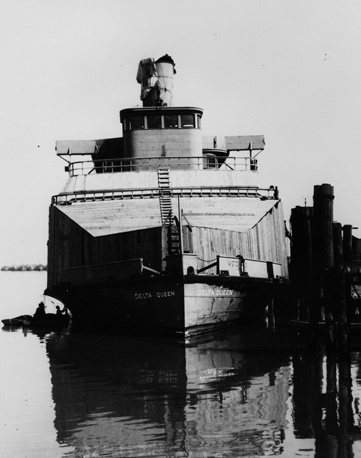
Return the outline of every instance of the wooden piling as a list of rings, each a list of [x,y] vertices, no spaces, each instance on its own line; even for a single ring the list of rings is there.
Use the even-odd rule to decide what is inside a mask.
[[[352,262],[352,226],[333,222],[333,212],[334,188],[330,184],[314,185],[314,207],[297,207],[292,210],[291,217],[292,238],[290,271],[294,297],[296,295],[299,306],[298,319],[309,319],[310,344],[315,349],[318,344],[319,333],[318,322],[325,318],[326,328],[328,356],[334,357],[337,347],[340,357],[346,356],[350,346],[348,315],[351,295],[349,291],[348,276],[345,272],[345,264]],[[305,317],[305,311],[308,307],[308,312]]]
[[[349,263],[347,262],[351,262],[352,252],[352,225],[344,225],[342,229],[343,231],[343,252],[344,262]]]
[[[332,231],[333,225],[333,210],[334,190],[333,186],[326,184],[314,186],[314,230],[315,234],[314,241],[315,262],[321,270],[328,269],[334,266],[333,245],[333,235]]]
[[[340,223],[333,223],[334,239],[335,270],[335,290],[334,299],[335,307],[337,307],[338,313],[338,349],[341,356],[346,354],[349,350],[349,325],[348,320],[346,295],[345,286],[345,274],[344,263],[345,259],[344,255],[345,243],[345,238],[342,237],[342,228]],[[346,255],[351,257],[351,251]]]
[[[294,295],[294,299],[297,303],[297,319],[309,319],[309,312],[311,292],[312,266],[312,239],[311,230],[313,214],[313,207],[302,207],[298,206],[292,209],[290,221],[292,230],[291,260],[290,271],[290,275],[293,287]]]
[[[334,191],[333,186],[326,184],[314,186],[314,208],[313,231],[312,243],[313,255],[313,271],[312,275],[313,289],[313,304],[310,322],[311,329],[317,334],[317,321],[319,320],[322,309],[324,310],[326,324],[328,353],[333,354],[334,350],[334,317],[329,303],[325,298],[329,299],[330,281],[329,274],[334,265],[333,244],[333,209]]]

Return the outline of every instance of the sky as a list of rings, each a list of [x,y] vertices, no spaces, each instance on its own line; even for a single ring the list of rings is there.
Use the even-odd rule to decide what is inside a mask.
[[[48,213],[51,196],[61,192],[67,178],[64,161],[56,156],[55,141],[120,137],[122,133],[119,117],[120,109],[140,105],[140,87],[135,80],[139,61],[148,57],[158,58],[167,53],[175,60],[177,73],[174,80],[174,104],[204,108],[202,127],[204,135],[265,135],[266,147],[258,158],[259,172],[266,185],[278,185],[284,207],[285,219],[289,220],[291,209],[299,205],[313,205],[313,185],[328,183],[334,186],[334,220],[360,228],[353,233],[361,238],[361,155],[358,145],[361,117],[361,2],[352,0],[131,0],[3,0],[0,4],[1,26],[0,117],[1,162],[0,173],[0,265],[47,263]]]

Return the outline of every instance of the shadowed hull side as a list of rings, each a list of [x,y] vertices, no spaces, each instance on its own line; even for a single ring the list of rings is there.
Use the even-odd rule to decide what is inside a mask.
[[[114,329],[120,332],[177,334],[187,336],[211,331],[216,328],[227,326],[231,323],[255,322],[264,320],[265,309],[275,295],[275,286],[273,280],[232,277],[217,277],[192,276],[181,278],[153,278],[85,285],[63,285],[47,289],[45,293],[62,301],[70,311],[75,325],[87,327]]]

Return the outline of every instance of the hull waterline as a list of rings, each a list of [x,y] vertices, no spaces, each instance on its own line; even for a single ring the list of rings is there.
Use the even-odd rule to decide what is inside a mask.
[[[286,285],[270,280],[232,277],[222,278],[200,278],[195,276],[190,278],[151,278],[144,280],[126,281],[85,285],[63,285],[53,288],[48,288],[45,293],[63,302],[72,314],[73,322],[81,326],[109,328],[125,331],[183,335],[188,336],[210,331],[230,325],[264,321],[266,307],[272,303],[280,287],[285,289]]]

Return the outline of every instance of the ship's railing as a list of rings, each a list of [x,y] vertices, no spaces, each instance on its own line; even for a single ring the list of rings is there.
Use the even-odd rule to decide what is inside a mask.
[[[160,192],[159,188],[155,188],[141,189],[138,188],[134,189],[127,189],[76,191],[69,193],[61,193],[52,197],[52,205],[69,205],[75,203],[115,200],[130,199],[159,198]],[[227,187],[174,187],[170,189],[170,197],[245,197],[258,198],[262,200],[271,199],[278,199],[278,195],[273,188],[261,188],[249,186],[240,187],[238,186],[231,186]]]
[[[257,160],[247,157],[229,157],[225,160],[216,156],[209,155],[207,156],[156,157],[129,158],[113,159],[98,159],[90,161],[77,161],[68,164],[67,170],[71,176],[85,175],[99,173],[109,173],[156,170],[159,167],[169,167],[176,170],[183,170],[187,169],[196,170],[201,170],[218,171],[222,170],[253,171],[257,171]]]

